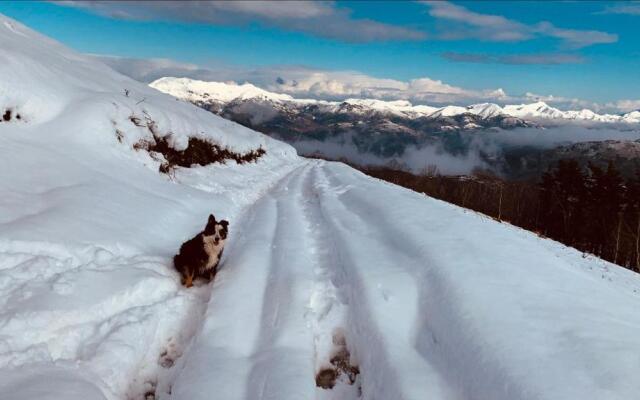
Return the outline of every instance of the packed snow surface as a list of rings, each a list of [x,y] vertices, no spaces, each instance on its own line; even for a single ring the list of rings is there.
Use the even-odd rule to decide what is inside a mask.
[[[443,107],[434,107],[426,105],[413,105],[408,101],[401,100],[389,101],[374,99],[347,99],[342,102],[333,102],[320,100],[296,99],[288,95],[266,91],[248,83],[240,84],[233,82],[210,82],[184,78],[163,77],[153,82],[149,85],[154,88],[183,100],[199,103],[217,102],[225,104],[231,102],[251,99],[275,103],[316,104],[327,106],[337,111],[341,110],[345,104],[360,107],[362,112],[373,111],[400,115],[411,118],[428,117],[432,118],[449,117],[465,114],[473,114],[485,119],[502,115],[543,122],[548,121],[613,123],[626,123],[635,124],[640,123],[640,111],[633,111],[623,115],[603,114],[598,114],[588,109],[563,111],[553,107],[541,101],[529,104],[511,105],[500,106],[492,103],[475,104],[464,107],[451,105]],[[356,111],[352,108],[348,108],[351,112]]]
[[[449,400],[634,399],[640,391],[640,276],[629,271],[506,224],[366,176],[342,164],[302,159],[288,146],[138,84],[43,37],[6,17],[0,19],[0,107],[16,109],[25,117],[0,124],[0,362],[0,397],[12,400],[69,399],[73,400],[172,399],[180,400],[423,399]],[[158,160],[132,145],[150,137],[152,130],[183,147],[188,136],[202,137],[241,152],[261,146],[268,152],[257,163],[178,168],[172,176],[158,173]],[[229,239],[216,281],[185,289],[170,260],[181,244],[202,229],[210,212],[231,222]],[[346,347],[350,363],[360,371],[352,382],[341,374],[332,389],[317,388],[315,378]]]

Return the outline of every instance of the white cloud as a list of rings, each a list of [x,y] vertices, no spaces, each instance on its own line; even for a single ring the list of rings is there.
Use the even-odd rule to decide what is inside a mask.
[[[355,71],[330,71],[298,66],[270,66],[251,69],[234,66],[223,66],[204,68],[188,63],[182,63],[164,59],[135,59],[119,57],[92,55],[120,72],[140,81],[149,82],[165,76],[184,77],[203,80],[220,81],[250,82],[267,90],[302,97],[332,100],[342,100],[350,97],[389,100],[403,99],[418,103],[433,103],[437,104],[466,103],[477,101],[498,101],[509,98],[502,89],[472,90],[459,87],[426,77],[406,81],[378,78]]]
[[[625,112],[640,109],[640,100],[623,100],[601,104],[581,99],[528,92],[521,95],[510,95],[500,88],[489,88],[482,90],[475,90],[459,87],[426,77],[406,81],[373,77],[356,71],[330,71],[298,66],[270,66],[251,69],[234,66],[214,66],[206,68],[194,64],[178,62],[166,59],[136,59],[110,56],[92,55],[121,73],[147,83],[166,76],[183,77],[208,81],[236,82],[241,83],[248,82],[270,91],[289,94],[298,98],[312,98],[330,100],[343,100],[347,98],[371,98],[385,100],[408,100],[415,104],[448,105],[466,105],[482,102],[493,102],[499,104],[527,103],[543,101],[562,110],[587,108],[597,112]]]
[[[537,37],[550,37],[562,40],[564,46],[575,49],[598,44],[617,42],[618,38],[616,34],[591,30],[578,30],[558,28],[549,22],[544,21],[531,25],[526,24],[497,15],[477,13],[457,4],[445,1],[422,1],[430,7],[429,13],[432,17],[448,21],[447,25],[441,29],[439,37],[446,40],[475,39],[499,42],[518,42],[533,39]]]
[[[583,30],[561,29],[548,22],[541,22],[534,26],[535,32],[548,36],[563,40],[566,46],[573,48],[580,48],[598,44],[615,43],[618,39],[618,35],[609,33],[591,30]]]
[[[424,31],[362,18],[352,18],[351,10],[334,1],[258,1],[254,0],[234,1],[124,1],[98,0],[90,1],[64,0],[51,0],[57,4],[76,7],[114,18],[141,20],[163,20],[223,25],[244,25],[257,21],[265,25],[292,31],[303,32],[327,38],[350,42],[362,42],[400,40],[424,40],[428,38],[439,40],[477,39],[485,41],[518,42],[541,37],[558,38],[565,47],[575,49],[593,45],[616,42],[619,37],[615,34],[592,30],[579,30],[560,28],[547,21],[542,21],[535,24],[527,24],[498,15],[486,14],[472,11],[462,6],[446,1],[420,1],[429,6],[429,14],[437,20],[446,21],[437,35],[429,35]],[[635,14],[639,7],[635,3],[610,7],[604,12]]]
[[[120,72],[140,81],[149,82],[165,76],[184,77],[203,80],[220,81],[250,82],[267,90],[302,97],[332,100],[342,100],[349,97],[372,98],[386,100],[404,99],[417,103],[432,103],[436,104],[467,103],[476,101],[499,101],[509,98],[501,88],[482,90],[472,90],[459,87],[426,77],[406,81],[378,78],[355,71],[330,71],[298,66],[270,66],[251,69],[234,66],[218,66],[206,68],[191,64],[164,59],[136,59],[120,57],[93,55],[93,56]]]
[[[607,103],[606,107],[618,110],[622,112],[628,112],[633,111],[640,110],[640,99],[633,100],[629,99],[619,100],[615,102]]]
[[[442,33],[444,39],[461,39],[474,36],[482,40],[495,41],[520,41],[533,38],[532,33],[527,25],[496,15],[482,14],[471,11],[464,7],[445,1],[424,1],[423,3],[430,6],[429,14],[433,17],[459,23],[463,25],[476,28],[472,30],[463,29],[459,26],[454,29],[448,29]]]
[[[488,63],[499,64],[522,65],[547,65],[570,64],[578,64],[586,61],[583,56],[575,54],[553,53],[516,54],[508,55],[497,55],[481,53],[470,53],[446,52],[441,56],[449,61],[471,63]]]
[[[142,59],[103,55],[95,55],[89,54],[88,56],[96,59],[106,64],[117,71],[136,80],[144,82],[149,82],[165,76],[193,76],[204,70],[194,64],[187,63],[183,63],[168,59],[158,58]]]
[[[417,30],[370,20],[352,18],[350,9],[338,6],[334,1],[171,1],[112,1],[96,0],[94,1],[53,1],[57,4],[82,8],[89,11],[115,18],[141,20],[163,20],[200,23],[219,25],[245,25],[255,21],[287,30],[308,33],[322,37],[350,42],[360,42],[402,40],[420,40],[426,37],[425,33]]]
[[[634,1],[629,1],[624,3],[606,7],[600,14],[624,14],[629,15],[640,16],[640,2]]]
[[[558,108],[565,110],[573,110],[586,108],[596,112],[603,111],[604,107],[598,103],[580,99],[560,96],[536,94],[537,93],[526,92],[523,97],[526,102],[537,102],[541,101]]]
[[[325,71],[305,69],[294,69],[287,71],[278,71],[283,77],[280,81],[273,80],[264,84],[268,90],[287,93],[292,95],[331,99],[342,99],[350,97],[359,97],[389,100],[404,99],[416,102],[443,103],[458,102],[470,99],[482,99],[492,97],[493,90],[483,92],[468,90],[425,77],[408,81],[378,78],[352,71]]]

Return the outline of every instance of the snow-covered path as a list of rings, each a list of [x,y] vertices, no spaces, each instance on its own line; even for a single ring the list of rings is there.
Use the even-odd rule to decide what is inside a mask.
[[[311,177],[315,164],[307,163],[291,173],[248,210],[239,222],[241,230],[233,239],[216,280],[202,330],[184,369],[172,391],[175,398],[209,398],[213,386],[221,398],[254,399],[289,399],[314,398],[316,390],[314,375],[315,365],[324,359],[327,364],[332,336],[320,328],[321,320],[337,313],[332,303],[337,300],[329,277],[332,259],[320,242],[315,232],[320,221],[314,220],[310,214],[309,200]],[[339,318],[333,317],[336,323],[340,323]],[[321,349],[327,354],[317,354]]]
[[[303,159],[265,179],[259,192],[253,187],[246,193],[233,183],[236,211],[232,212],[230,239],[215,283],[183,289],[167,257],[118,251],[117,247],[13,241],[0,242],[0,387],[30,399],[53,387],[70,399],[141,399],[151,392],[158,399],[286,400],[425,399],[457,400],[572,399],[631,399],[640,389],[638,381],[630,378],[640,367],[640,281],[638,275],[522,230],[366,176],[342,164]],[[353,382],[343,373],[331,390],[316,387],[316,375],[347,349],[350,364],[360,369]],[[185,184],[208,188],[208,176],[203,169],[178,176]],[[51,383],[42,387],[43,376]]]
[[[208,399],[214,393],[222,399],[424,399],[553,399],[558,398],[631,399],[639,385],[625,375],[640,366],[639,354],[628,349],[640,349],[638,306],[640,283],[635,275],[597,260],[585,259],[577,252],[518,229],[366,177],[346,166],[311,160],[289,174],[243,215],[216,281],[201,330],[173,386],[172,399]],[[331,391],[315,387],[315,376],[337,350],[342,337],[361,373],[352,386],[343,377]]]

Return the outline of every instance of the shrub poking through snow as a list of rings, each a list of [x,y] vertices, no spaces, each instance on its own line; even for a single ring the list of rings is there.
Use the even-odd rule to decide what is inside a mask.
[[[146,126],[142,119],[132,114],[129,118],[129,119],[135,126],[140,127],[144,127]]]
[[[155,144],[149,147],[149,151],[161,152],[167,161],[165,167],[170,169],[179,166],[188,168],[195,164],[203,166],[214,163],[224,163],[228,160],[234,160],[239,164],[243,164],[249,162],[253,162],[266,153],[262,147],[243,154],[233,152],[216,144],[214,144],[202,139],[191,137],[188,142],[188,147],[184,150],[176,150],[171,147],[165,138],[157,138]]]
[[[153,140],[147,139],[143,139],[132,146],[136,150],[145,150],[151,153],[158,153],[163,155],[166,161],[162,163],[159,169],[162,173],[169,173],[178,166],[188,168],[194,165],[204,166],[215,163],[224,163],[229,160],[232,160],[239,164],[255,162],[267,152],[262,147],[243,153],[235,152],[219,145],[210,142],[206,140],[194,137],[189,137],[187,149],[181,150],[175,150],[167,140],[168,136],[160,136],[156,123],[146,115],[146,122],[132,114],[128,119],[135,125],[141,127],[146,127],[153,136]]]
[[[6,108],[2,114],[2,115],[0,119],[0,122],[9,122],[13,120],[20,120],[22,119],[21,115],[10,108]]]

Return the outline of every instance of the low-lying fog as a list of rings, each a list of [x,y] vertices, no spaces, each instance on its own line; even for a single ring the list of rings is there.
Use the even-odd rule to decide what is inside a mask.
[[[457,134],[455,139],[458,143],[454,150],[442,139],[430,144],[418,145],[405,145],[402,156],[390,157],[382,157],[366,150],[358,149],[350,136],[328,139],[324,141],[308,140],[301,140],[291,143],[302,155],[318,154],[333,159],[344,159],[360,165],[381,166],[395,165],[418,174],[434,164],[440,173],[451,175],[468,174],[477,168],[494,169],[486,160],[495,159],[506,149],[525,147],[544,150],[559,146],[581,142],[616,140],[634,141],[640,139],[640,128],[631,129],[627,126],[616,129],[605,127],[593,127],[566,125],[542,128],[519,128],[512,130],[490,130]]]

